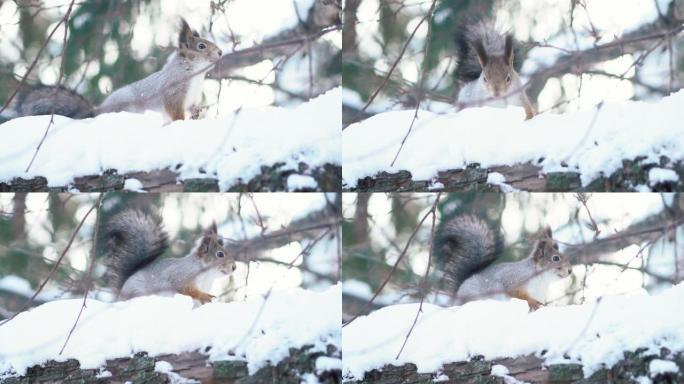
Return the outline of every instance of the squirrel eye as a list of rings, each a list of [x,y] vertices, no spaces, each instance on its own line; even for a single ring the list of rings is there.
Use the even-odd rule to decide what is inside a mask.
[[[560,256],[556,255],[555,254],[552,258],[553,261],[556,262],[560,261]]]
[[[506,82],[509,83],[511,82],[511,78],[510,75],[506,77]]]
[[[216,255],[218,258],[222,258],[226,256],[225,255],[223,251],[218,251],[217,250]]]
[[[486,76],[483,75],[483,79],[485,83],[486,82],[488,81]]]
[[[199,50],[200,48],[201,50],[206,48],[206,45],[203,43],[199,43],[198,46]]]

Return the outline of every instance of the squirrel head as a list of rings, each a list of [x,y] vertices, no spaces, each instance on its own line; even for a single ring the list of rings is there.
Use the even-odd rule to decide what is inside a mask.
[[[217,269],[226,275],[231,274],[236,268],[235,258],[232,253],[231,253],[224,248],[224,240],[218,235],[216,223],[214,221],[209,230],[206,231],[201,240],[196,253],[205,269]]]
[[[480,65],[482,69],[481,77],[489,93],[494,97],[504,96],[513,90],[512,86],[519,83],[519,78],[513,66],[514,61],[513,38],[512,34],[506,34],[505,39],[503,55],[497,55],[487,52],[481,39],[473,43],[474,47]]]
[[[540,269],[542,271],[552,271],[560,278],[568,277],[572,272],[572,266],[568,257],[560,252],[558,246],[553,238],[551,229],[546,227],[541,234],[535,243],[532,252],[532,256],[535,263]]]
[[[197,31],[193,31],[188,24],[185,19],[181,18],[181,30],[178,39],[178,49],[181,56],[188,58],[192,60],[202,59],[208,62],[213,63],[219,60],[222,56],[222,52],[217,45],[210,41],[200,37]]]

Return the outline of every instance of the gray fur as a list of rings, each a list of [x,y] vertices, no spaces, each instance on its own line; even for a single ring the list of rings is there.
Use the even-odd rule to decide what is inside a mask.
[[[125,210],[111,217],[100,230],[98,242],[103,250],[106,264],[113,279],[113,284],[117,289],[121,289],[129,278],[139,270],[152,263],[168,249],[167,235],[163,229],[161,220],[158,216],[151,213],[137,210]]]
[[[445,282],[448,290],[453,293],[457,292],[462,283],[470,276],[476,273],[495,261],[501,252],[502,246],[501,236],[497,231],[493,231],[484,220],[473,215],[462,215],[441,223],[435,235],[434,246],[435,259],[441,264],[445,275]]]
[[[205,267],[199,262],[196,254],[191,254],[180,258],[162,258],[154,261],[147,267],[138,271],[128,278],[121,288],[120,295],[121,298],[130,298],[154,293],[158,294],[161,293],[178,292],[178,288],[186,285],[192,281],[204,271]]]
[[[16,109],[20,116],[45,115],[49,115],[54,114],[77,119],[92,117],[94,114],[93,106],[84,98],[73,91],[61,86],[48,86],[40,85],[18,95],[16,105]]]
[[[168,247],[167,235],[162,228],[161,218],[151,213],[137,210],[126,210],[113,216],[103,225],[98,243],[105,257],[105,262],[113,279],[113,284],[118,291],[119,298],[124,299],[150,294],[177,293],[192,295],[187,291],[188,287],[195,292],[193,297],[208,301],[209,295],[197,290],[197,284],[205,276],[218,273],[224,276],[231,274],[236,268],[234,256],[223,247],[223,241],[218,235],[215,223],[197,242],[190,254],[179,258],[160,257]]]
[[[479,106],[505,107],[509,105],[523,106],[527,119],[532,118],[536,113],[532,104],[525,93],[524,85],[517,72],[521,65],[520,56],[517,51],[517,46],[510,32],[504,32],[497,29],[494,22],[489,20],[482,20],[475,22],[468,22],[461,24],[456,40],[458,55],[456,74],[461,83],[458,98],[459,108]]]
[[[181,30],[179,34],[177,49],[161,70],[133,83],[118,89],[111,93],[99,107],[94,107],[79,95],[62,87],[41,87],[24,95],[17,109],[22,116],[54,113],[74,118],[85,118],[104,113],[125,111],[139,113],[150,110],[162,113],[167,121],[184,119],[193,106],[200,102],[203,81],[207,72],[211,69],[213,64],[222,57],[222,51],[213,43],[200,37],[196,31],[192,31],[185,20],[181,20]]]
[[[494,56],[503,57],[505,52],[506,44],[506,37],[511,36],[510,32],[505,32],[496,27],[495,22],[491,20],[471,20],[463,20],[458,26],[455,39],[457,50],[457,63],[456,72],[458,80],[462,83],[467,83],[475,80],[479,78],[482,72],[482,67],[478,58],[476,46],[481,46],[487,56]],[[514,59],[513,66],[517,72],[522,64],[518,50],[518,45],[511,39]]]

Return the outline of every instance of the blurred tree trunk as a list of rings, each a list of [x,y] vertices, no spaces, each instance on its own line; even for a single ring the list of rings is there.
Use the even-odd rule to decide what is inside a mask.
[[[358,193],[356,201],[356,208],[352,230],[353,232],[353,242],[358,245],[363,244],[368,244],[369,240],[369,224],[368,205],[371,195],[370,193]]]
[[[13,242],[19,242],[23,243],[26,239],[26,220],[25,216],[26,210],[26,203],[27,193],[23,192],[16,192],[13,198],[13,214],[11,226],[12,228],[12,236]]]
[[[358,22],[357,12],[362,0],[347,0],[344,10],[344,19],[342,39],[342,48],[344,57],[355,57],[357,54],[357,38],[356,25]]]

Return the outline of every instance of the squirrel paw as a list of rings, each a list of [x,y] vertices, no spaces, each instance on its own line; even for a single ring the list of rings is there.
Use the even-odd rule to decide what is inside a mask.
[[[543,306],[543,305],[544,304],[539,301],[531,298],[527,300],[527,301],[530,308],[530,312],[532,312],[538,310],[539,308]]]
[[[195,298],[201,302],[203,304],[205,304],[212,301],[213,298],[215,298],[215,296],[202,292],[195,297]]]

